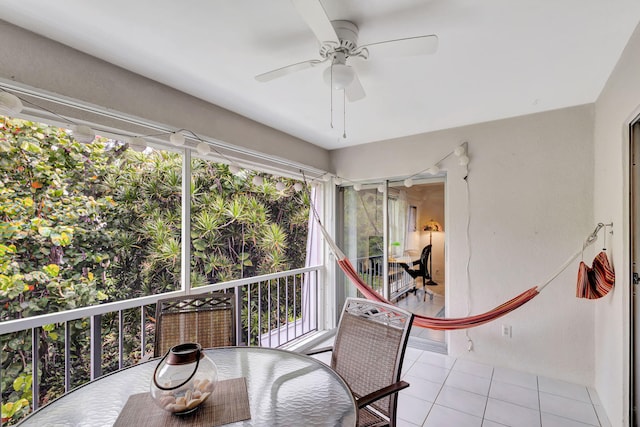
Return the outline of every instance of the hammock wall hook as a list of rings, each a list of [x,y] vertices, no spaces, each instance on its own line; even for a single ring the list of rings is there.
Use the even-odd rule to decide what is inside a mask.
[[[598,234],[602,228],[610,227],[612,228],[613,226],[613,222],[606,224],[599,222],[593,232],[587,237],[586,241],[587,245],[592,243],[597,239],[598,235]],[[613,234],[613,230],[611,230],[610,233]]]

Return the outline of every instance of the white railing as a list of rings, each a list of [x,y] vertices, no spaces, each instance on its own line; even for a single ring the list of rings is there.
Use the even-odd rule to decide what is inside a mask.
[[[236,344],[277,347],[318,329],[318,300],[320,267],[315,266],[209,285],[191,289],[190,295],[214,291],[234,292],[235,296],[236,318]],[[31,356],[33,381],[32,385],[33,397],[32,410],[39,407],[39,357],[32,357],[39,354],[40,333],[47,325],[64,325],[64,357],[65,364],[64,387],[65,393],[71,389],[70,323],[89,318],[90,349],[90,380],[102,376],[103,357],[102,316],[118,314],[118,370],[125,366],[124,344],[125,326],[124,314],[126,310],[139,310],[140,356],[147,355],[149,332],[154,329],[154,321],[147,313],[158,300],[171,297],[186,295],[186,291],[171,292],[26,318],[0,322],[0,335],[31,331]],[[3,374],[0,367],[0,379]]]
[[[383,295],[384,278],[383,276],[386,270],[389,289],[390,300],[394,301],[400,298],[409,292],[415,291],[415,284],[413,278],[400,266],[398,262],[388,262],[388,267],[385,271],[382,254],[377,256],[365,257],[357,258],[353,261],[357,271],[362,279],[379,294]]]

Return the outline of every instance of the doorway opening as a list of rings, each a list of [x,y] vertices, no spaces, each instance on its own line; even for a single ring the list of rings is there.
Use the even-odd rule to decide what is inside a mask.
[[[398,300],[396,304],[416,314],[432,317],[445,317],[446,297],[445,250],[446,225],[445,218],[445,180],[423,182],[401,190],[406,192],[406,197],[408,205],[408,220],[405,247],[403,255],[410,260],[413,270],[424,270],[412,280],[416,291],[415,296],[409,295]],[[446,338],[445,331],[439,331],[422,328],[413,328],[412,333],[412,338],[418,338],[415,342],[425,344],[432,351],[446,351]],[[390,188],[397,188],[395,183],[390,183]]]
[[[420,181],[408,188],[401,182],[387,182],[382,185],[364,185],[357,190],[350,186],[341,187],[338,194],[339,228],[339,238],[341,246],[363,280],[376,291],[395,304],[417,314],[432,317],[444,317],[446,309],[445,239],[445,178],[433,178]],[[420,341],[425,349],[446,353],[446,332],[414,327],[412,338]],[[345,296],[358,296],[358,291],[348,281],[345,285]]]

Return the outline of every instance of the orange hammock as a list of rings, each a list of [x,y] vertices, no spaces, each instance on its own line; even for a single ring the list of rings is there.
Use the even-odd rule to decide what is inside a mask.
[[[585,248],[596,240],[598,231],[605,225],[599,223],[596,229],[586,240],[581,251],[569,258],[555,274],[540,286],[534,286],[510,300],[484,313],[461,318],[436,318],[415,314],[413,324],[419,327],[437,330],[456,330],[474,327],[487,323],[503,316],[520,307],[538,295],[540,291],[571,264]],[[336,257],[338,264],[346,275],[364,296],[368,299],[390,304],[392,304],[362,280],[349,260],[329,235],[313,209],[315,216],[325,240]]]
[[[533,287],[503,304],[485,313],[462,318],[437,318],[419,315],[414,315],[414,325],[420,327],[437,330],[455,330],[468,328],[481,325],[496,319],[518,308],[535,297],[539,293],[537,287]],[[391,303],[384,298],[370,287],[361,279],[351,263],[347,258],[338,259],[338,263],[341,268],[362,294],[368,299],[391,304]]]

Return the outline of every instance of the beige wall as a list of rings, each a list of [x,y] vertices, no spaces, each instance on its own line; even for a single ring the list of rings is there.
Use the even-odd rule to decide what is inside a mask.
[[[465,171],[453,156],[439,165],[447,172],[446,195],[446,266],[447,316],[466,316],[468,302],[473,313],[484,312],[546,279],[580,248],[584,237],[593,230],[593,106],[589,105],[481,124],[333,151],[332,159],[338,175],[353,180],[374,180],[384,177],[408,176],[427,168],[453,150],[463,141],[468,141],[470,162],[468,180],[464,180]],[[578,266],[576,262],[529,304],[502,319],[469,331],[475,349],[468,353],[464,331],[450,332],[450,354],[500,366],[511,367],[587,385],[594,383],[594,323],[596,302],[575,299],[575,280]],[[501,337],[501,324],[512,325],[513,337],[509,339]],[[471,252],[470,279],[466,278],[466,262]],[[470,217],[469,240],[465,231]],[[467,181],[469,186],[469,204],[467,204]]]
[[[616,273],[616,286],[612,295],[596,305],[595,330],[595,383],[603,404],[614,427],[630,425],[628,404],[630,367],[629,354],[630,315],[629,310],[630,291],[629,228],[628,214],[629,210],[628,181],[629,141],[628,127],[633,118],[640,114],[640,27],[635,31],[595,105],[594,141],[595,145],[594,190],[594,216],[600,221],[613,221],[614,227],[610,252],[612,256]]]
[[[445,277],[445,255],[444,251],[445,247],[444,243],[446,230],[445,217],[444,183],[416,185],[406,190],[409,204],[417,207],[417,231],[408,233],[407,248],[416,251],[411,255],[416,259],[419,257],[422,250],[425,246],[429,244],[429,232],[423,231],[425,225],[432,219],[440,223],[445,231],[432,233],[432,253],[431,257],[432,271],[430,271],[434,281],[438,283],[444,283]]]

